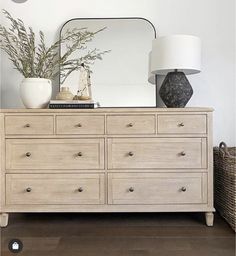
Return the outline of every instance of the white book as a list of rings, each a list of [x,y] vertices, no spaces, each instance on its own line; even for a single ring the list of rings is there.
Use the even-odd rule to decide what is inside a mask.
[[[81,100],[50,100],[50,104],[95,104],[99,105],[99,102],[97,102],[90,100],[83,101]]]

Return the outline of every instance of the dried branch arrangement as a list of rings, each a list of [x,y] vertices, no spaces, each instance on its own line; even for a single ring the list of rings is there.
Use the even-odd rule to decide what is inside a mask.
[[[97,49],[88,52],[83,56],[79,56],[79,50],[86,49],[86,44],[92,40],[97,33],[101,32],[106,28],[103,28],[95,32],[88,31],[87,28],[76,28],[69,30],[57,41],[49,47],[46,45],[44,33],[40,30],[39,35],[39,43],[36,45],[36,36],[31,26],[27,29],[24,23],[21,19],[14,19],[7,10],[3,10],[4,15],[10,21],[10,27],[7,28],[0,24],[0,48],[6,53],[16,69],[26,78],[40,78],[55,79],[60,73],[61,79],[61,83],[64,83],[68,76],[74,71],[79,70],[82,64],[88,69],[92,69],[90,67],[97,60],[102,60],[103,55],[110,51],[101,51]],[[66,49],[61,57],[59,54],[59,49],[60,45],[64,45]],[[76,52],[77,58],[71,58],[72,54],[74,57]]]

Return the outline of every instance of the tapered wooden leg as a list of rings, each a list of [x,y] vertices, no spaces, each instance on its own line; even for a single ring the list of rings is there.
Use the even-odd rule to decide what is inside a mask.
[[[6,227],[8,224],[9,214],[5,213],[0,213],[0,227]]]
[[[213,212],[207,212],[205,213],[206,225],[209,226],[213,226],[214,220],[214,216]]]

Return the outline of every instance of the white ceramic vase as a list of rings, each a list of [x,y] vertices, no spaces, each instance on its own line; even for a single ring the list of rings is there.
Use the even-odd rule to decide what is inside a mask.
[[[42,78],[25,78],[20,85],[20,93],[22,101],[25,107],[28,108],[34,109],[35,108],[46,108],[49,103],[50,100],[52,95],[52,85],[51,80]]]

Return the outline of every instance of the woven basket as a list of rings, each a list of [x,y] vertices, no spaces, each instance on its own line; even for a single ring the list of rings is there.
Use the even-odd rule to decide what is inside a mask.
[[[222,141],[218,147],[214,147],[214,182],[215,190],[214,188],[215,206],[220,214],[229,224],[233,229],[236,233],[236,147],[227,148],[229,147]]]

